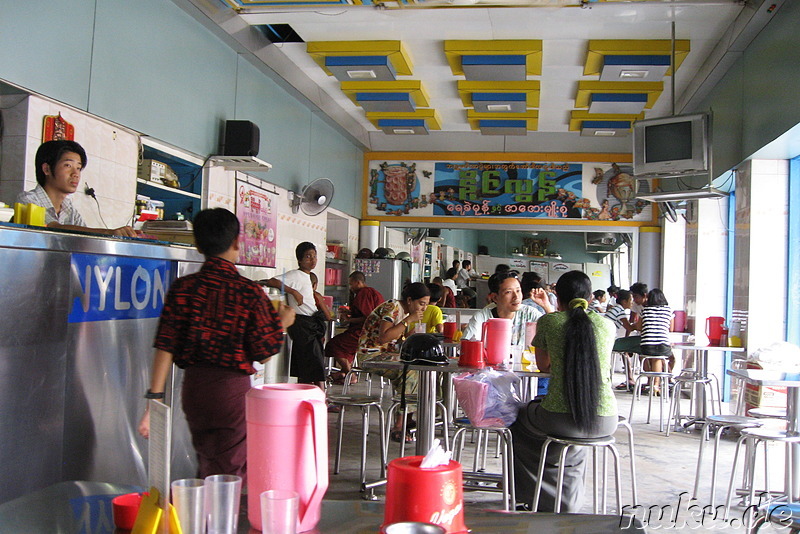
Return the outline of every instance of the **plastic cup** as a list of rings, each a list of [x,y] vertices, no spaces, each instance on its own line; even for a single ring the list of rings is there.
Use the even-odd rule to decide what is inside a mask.
[[[131,493],[118,496],[112,499],[112,513],[115,526],[120,529],[129,530],[133,528],[138,512],[143,496],[139,493]]]
[[[263,534],[296,534],[297,530],[298,514],[298,504],[299,498],[297,492],[285,490],[268,490],[261,493],[260,497],[261,501],[261,507],[262,529]]]
[[[454,337],[456,330],[456,326],[457,326],[455,322],[443,322],[443,330],[444,338],[448,341],[452,341]]]
[[[236,534],[238,523],[242,478],[234,475],[212,475],[205,478],[205,494],[204,498],[205,506],[205,513],[207,520],[207,534]]]
[[[175,509],[180,522],[181,528],[183,534],[205,534],[206,520],[204,509],[205,504],[204,500],[205,488],[203,479],[192,478],[173,481],[171,485],[172,497],[172,503]]]
[[[477,340],[461,340],[460,349],[459,367],[484,368],[484,354],[482,341]]]
[[[415,326],[415,333],[426,333],[427,325],[426,323],[417,323]]]

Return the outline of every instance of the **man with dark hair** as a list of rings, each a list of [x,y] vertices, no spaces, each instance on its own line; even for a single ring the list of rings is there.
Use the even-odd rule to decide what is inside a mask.
[[[358,348],[358,344],[363,328],[364,322],[371,312],[385,300],[377,290],[366,285],[365,275],[358,270],[350,274],[348,281],[351,294],[349,314],[341,319],[348,325],[346,330],[330,339],[325,348],[326,357],[333,357],[341,371],[330,376],[335,383],[343,383],[345,376],[352,366]]]
[[[36,189],[19,194],[15,202],[23,204],[32,204],[45,208],[45,226],[110,235],[137,237],[136,233],[129,225],[114,229],[94,228],[87,227],[85,222],[73,205],[71,199],[67,197],[78,190],[82,169],[86,167],[87,159],[84,149],[77,142],[65,140],[57,140],[44,142],[38,149],[35,158],[37,184]]]
[[[492,318],[506,318],[512,320],[512,332],[511,345],[523,347],[525,343],[526,325],[530,322],[535,322],[542,316],[553,311],[543,289],[532,289],[531,296],[532,300],[543,309],[544,313],[533,307],[522,305],[523,297],[517,271],[510,271],[505,273],[495,273],[488,279],[489,297],[492,303],[475,313],[464,332],[463,339],[471,340],[480,339],[483,323]]]
[[[287,329],[292,342],[290,365],[290,375],[297,378],[298,383],[314,384],[323,389],[325,380],[324,352],[321,340],[324,335],[324,327],[313,317],[317,310],[310,274],[317,265],[317,253],[315,245],[309,242],[301,242],[296,248],[295,252],[299,268],[287,272],[279,278],[275,277],[265,281],[259,281],[270,287],[284,289],[289,303],[296,313],[294,325]]]
[[[169,289],[159,323],[154,344],[156,348],[150,384],[145,399],[163,399],[166,380],[173,362],[184,371],[182,391],[182,404],[197,456],[199,478],[214,474],[246,475],[246,440],[245,395],[251,386],[250,374],[254,374],[253,361],[264,362],[280,350],[283,339],[283,328],[293,323],[294,311],[283,305],[277,314],[259,284],[240,276],[235,266],[239,253],[239,221],[234,214],[222,207],[200,211],[195,218],[193,230],[198,251],[205,255],[206,260],[199,272],[175,280]],[[139,433],[148,439],[150,431],[148,408],[139,425]]]
[[[468,299],[471,307],[475,306],[476,291],[468,285],[470,281],[480,277],[472,272],[471,260],[464,260],[462,263],[462,267],[456,279],[456,284],[462,295]]]
[[[641,282],[636,282],[630,286],[630,291],[632,295],[633,302],[631,306],[631,311],[636,315],[632,315],[630,319],[631,323],[635,323],[640,316],[647,302],[648,286]]]

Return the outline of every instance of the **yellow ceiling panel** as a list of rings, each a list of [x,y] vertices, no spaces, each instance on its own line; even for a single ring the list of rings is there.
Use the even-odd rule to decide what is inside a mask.
[[[530,131],[534,131],[538,129],[538,110],[533,110],[522,113],[478,113],[471,109],[467,109],[467,119],[472,130],[480,130],[479,121],[489,119],[522,120],[526,120],[527,124],[526,128]]]
[[[602,70],[605,55],[671,55],[671,40],[667,39],[660,40],[590,40],[588,46],[588,52],[583,75],[599,75]],[[675,62],[678,69],[690,50],[690,40],[675,40]],[[666,75],[671,75],[671,66],[667,71]]]
[[[366,118],[377,128],[379,119],[424,119],[431,130],[441,130],[441,119],[438,113],[435,109],[418,109],[413,112],[366,112]]]
[[[578,108],[588,108],[590,104],[590,97],[592,93],[607,93],[630,94],[636,94],[647,93],[647,98],[646,109],[651,109],[663,91],[663,82],[612,82],[590,81],[579,81],[575,107]]]
[[[538,108],[540,95],[540,81],[536,80],[524,81],[477,81],[459,80],[457,84],[458,91],[464,106],[468,108],[473,106],[472,101],[472,93],[526,93],[526,106],[530,108]]]
[[[358,105],[356,97],[357,93],[361,92],[384,93],[410,93],[417,107],[429,107],[429,97],[421,82],[417,80],[399,80],[397,81],[347,81],[341,82],[341,88],[345,95]]]
[[[412,65],[409,55],[401,41],[319,41],[307,43],[307,52],[329,76],[333,74],[325,67],[325,57],[330,56],[387,56],[391,62],[398,75],[412,75]]]
[[[581,121],[634,121],[644,119],[644,113],[638,114],[592,114],[587,111],[581,110],[573,110],[570,116],[569,131],[581,131]]]
[[[542,40],[493,40],[489,41],[471,40],[446,40],[444,44],[444,51],[454,75],[463,75],[461,56],[466,55],[526,55],[526,69],[527,75],[541,75],[542,61]]]

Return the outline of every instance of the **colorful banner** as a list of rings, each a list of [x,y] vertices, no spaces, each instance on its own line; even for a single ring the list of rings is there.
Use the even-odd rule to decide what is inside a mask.
[[[650,191],[647,182],[633,178],[630,165],[553,162],[457,162],[423,161],[407,162],[369,161],[367,215],[454,217],[497,216],[518,218],[651,221],[652,215],[650,203],[635,199],[636,195]]]
[[[277,208],[274,203],[276,197],[265,190],[241,181],[237,181],[236,213],[241,225],[239,242],[240,246],[240,252],[239,263],[243,265],[270,267],[276,267],[276,244]]]
[[[72,271],[80,286],[80,294],[76,297],[68,318],[68,323],[75,323],[129,319],[155,318],[160,316],[166,294],[173,275],[170,261],[116,256],[108,256],[74,253],[71,257]]]

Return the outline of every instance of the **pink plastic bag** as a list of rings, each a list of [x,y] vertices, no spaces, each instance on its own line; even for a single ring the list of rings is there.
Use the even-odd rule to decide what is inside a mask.
[[[519,393],[520,384],[519,377],[510,371],[485,368],[472,373],[457,376],[453,378],[454,386],[459,403],[473,426],[481,428],[486,427],[508,427],[516,420],[519,409],[523,405]]]

